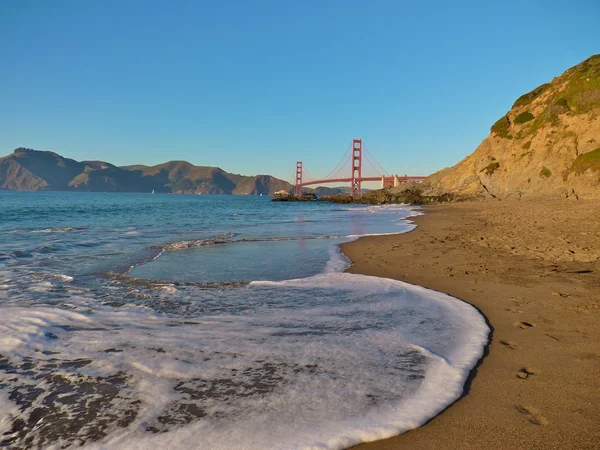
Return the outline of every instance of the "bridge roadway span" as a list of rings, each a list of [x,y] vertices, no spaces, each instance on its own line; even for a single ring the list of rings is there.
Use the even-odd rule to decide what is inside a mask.
[[[353,197],[361,195],[361,183],[371,181],[381,181],[381,188],[393,187],[410,182],[421,182],[426,178],[421,176],[410,176],[386,175],[386,171],[377,163],[381,171],[379,171],[367,155],[366,160],[379,175],[371,177],[363,177],[362,171],[363,165],[363,144],[362,139],[353,139],[351,146],[349,147],[341,161],[332,172],[332,177],[337,177],[340,171],[344,166],[343,162],[349,152],[350,154],[350,176],[341,178],[328,178],[317,180],[304,180],[304,167],[302,161],[297,161],[295,175],[295,196],[302,196],[302,187],[311,185],[350,182],[350,195]]]
[[[423,176],[396,176],[392,177],[361,177],[358,181],[362,182],[373,181],[381,181],[382,185],[381,188],[395,186],[399,184],[404,184],[410,182],[421,182],[427,178]],[[300,184],[300,187],[319,184],[353,182],[352,178],[347,177],[345,178],[341,178],[317,180],[304,182]]]

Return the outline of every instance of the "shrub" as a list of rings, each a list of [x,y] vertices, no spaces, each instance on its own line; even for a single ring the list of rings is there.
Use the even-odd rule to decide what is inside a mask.
[[[546,83],[527,93],[518,98],[514,104],[513,103],[513,108],[519,106],[525,105],[530,103],[537,97],[541,94],[548,88],[552,85],[550,83]]]
[[[583,173],[589,169],[596,171],[600,171],[600,148],[599,148],[587,153],[581,154],[575,159],[571,167],[571,171],[575,172],[579,174]]]
[[[480,170],[482,171],[479,172],[485,172],[486,174],[491,176],[500,166],[501,165],[497,162],[492,162],[487,166]]]
[[[546,178],[550,177],[551,173],[551,172],[548,168],[544,167],[540,170],[539,175],[541,176],[539,177]]]
[[[532,113],[528,111],[525,111],[517,116],[514,121],[517,124],[521,124],[525,123],[534,119],[534,117]]]
[[[509,136],[508,132],[510,127],[510,123],[509,119],[507,115],[505,115],[493,124],[490,131],[500,136],[505,138],[509,137]]]
[[[530,141],[526,142],[522,147],[523,149],[528,150],[530,149],[531,145],[532,142]]]
[[[558,98],[554,103],[554,105],[565,108],[565,109],[569,109],[569,107],[568,102],[566,98]]]

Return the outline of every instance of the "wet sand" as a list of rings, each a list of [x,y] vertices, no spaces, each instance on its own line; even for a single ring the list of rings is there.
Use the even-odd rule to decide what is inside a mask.
[[[349,272],[397,279],[447,293],[474,305],[485,315],[493,331],[486,355],[472,373],[462,398],[424,426],[400,436],[354,447],[361,450],[386,449],[480,449],[600,449],[600,204],[596,201],[554,200],[550,201],[484,201],[425,207],[426,215],[415,218],[417,230],[401,235],[367,237],[342,246],[342,251],[353,261]]]

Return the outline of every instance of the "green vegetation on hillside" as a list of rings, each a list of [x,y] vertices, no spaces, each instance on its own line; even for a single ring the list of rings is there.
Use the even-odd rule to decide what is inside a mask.
[[[600,55],[595,55],[568,70],[550,83],[546,83],[519,97],[511,109],[528,107],[528,110],[519,113],[514,120],[514,124],[519,125],[527,124],[517,133],[511,133],[511,125],[508,115],[503,117],[492,126],[491,131],[500,137],[522,139],[534,135],[541,127],[548,126],[560,126],[560,116],[564,114],[574,115],[586,113],[600,106]],[[538,111],[542,108],[542,112],[534,116],[529,109]]]
[[[596,172],[600,171],[600,148],[598,148],[588,153],[580,154],[573,162],[570,171],[579,174],[583,173],[590,169]]]
[[[594,55],[566,72],[564,76],[567,78],[568,82],[563,92],[560,93],[561,99],[556,99],[556,103],[563,98],[567,105],[571,107],[575,112],[580,113],[588,111],[595,107],[600,106],[600,55]]]
[[[544,167],[540,170],[539,175],[541,176],[539,177],[546,178],[550,177],[551,173],[551,172],[548,168]]]
[[[568,100],[562,97],[560,98],[554,102],[555,107],[556,106],[559,106],[564,108],[569,109]]]
[[[517,116],[514,120],[515,124],[521,124],[525,123],[534,119],[534,115],[528,111],[525,111]]]
[[[531,141],[527,141],[522,147],[523,149],[528,150],[530,149],[532,141],[531,143]]]
[[[547,83],[542,85],[523,95],[517,99],[513,105],[513,108],[529,104],[537,97],[547,90],[551,85],[551,83]]]
[[[507,114],[494,123],[491,128],[491,132],[495,133],[500,136],[505,138],[509,138],[510,121]]]

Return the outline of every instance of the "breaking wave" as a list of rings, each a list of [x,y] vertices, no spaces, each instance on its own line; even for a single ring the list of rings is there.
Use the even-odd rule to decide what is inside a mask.
[[[8,397],[0,399],[0,410],[4,411],[2,445],[21,446],[28,439],[29,446],[88,443],[90,448],[147,448],[151,447],[224,449],[237,448],[339,448],[403,432],[422,424],[460,396],[468,373],[481,356],[489,330],[476,309],[446,295],[396,281],[357,275],[334,273],[283,282],[253,282],[245,288],[222,293],[216,310],[209,304],[190,314],[162,315],[144,306],[124,305],[118,308],[72,304],[67,308],[6,308],[7,319],[0,324],[0,342],[4,355],[0,362],[9,375],[3,379]],[[32,429],[27,424],[40,413],[45,418]],[[15,400],[21,414],[14,415]]]

